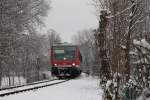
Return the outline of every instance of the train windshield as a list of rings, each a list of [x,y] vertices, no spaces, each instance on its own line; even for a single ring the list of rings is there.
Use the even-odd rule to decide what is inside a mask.
[[[71,47],[65,46],[67,47],[63,46],[65,47],[54,47],[54,55],[56,60],[71,60],[75,59],[75,55],[76,47],[73,47],[69,46]]]

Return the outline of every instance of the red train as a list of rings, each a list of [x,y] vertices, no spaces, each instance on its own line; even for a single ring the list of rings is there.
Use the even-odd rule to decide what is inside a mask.
[[[75,77],[79,75],[80,75],[81,71],[81,69],[80,65],[82,61],[82,57],[79,49],[78,46],[74,45],[64,44],[60,44],[52,46],[51,51],[51,61],[52,67],[51,72],[53,76],[56,76],[60,78],[68,76]]]

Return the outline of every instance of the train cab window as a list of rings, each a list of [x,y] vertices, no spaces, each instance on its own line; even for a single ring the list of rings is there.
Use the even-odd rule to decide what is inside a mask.
[[[71,60],[75,59],[75,55],[76,49],[75,47],[55,47],[54,50],[55,54],[54,55],[56,60]]]

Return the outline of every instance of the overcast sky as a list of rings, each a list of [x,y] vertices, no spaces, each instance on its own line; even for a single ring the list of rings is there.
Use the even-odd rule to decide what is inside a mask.
[[[91,4],[91,0],[51,0],[52,4],[51,2],[52,9],[49,12],[49,13],[48,17],[46,21],[46,25],[47,29],[53,29],[59,33],[60,33],[61,36],[63,41],[66,42],[71,42],[72,38],[72,36],[78,32],[80,30],[91,28],[97,28],[97,26],[98,22],[96,17],[94,13],[95,13],[94,8]]]

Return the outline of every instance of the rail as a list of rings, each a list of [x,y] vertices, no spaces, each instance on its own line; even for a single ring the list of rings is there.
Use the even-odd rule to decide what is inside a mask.
[[[61,80],[55,79],[56,80],[52,80],[50,81],[49,79],[49,81],[34,83],[30,84],[16,87],[12,87],[8,89],[1,90],[0,93],[0,97],[6,96],[9,95],[18,93],[32,90],[41,88],[54,85],[66,82],[67,81],[69,81],[69,79],[65,80]]]

